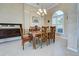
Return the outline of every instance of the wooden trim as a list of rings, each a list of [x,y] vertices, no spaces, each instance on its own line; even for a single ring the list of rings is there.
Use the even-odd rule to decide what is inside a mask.
[[[23,39],[23,31],[22,24],[20,24],[20,27],[21,39]]]
[[[20,31],[20,34],[22,38],[22,24],[16,24],[16,23],[0,23],[0,25],[12,25],[13,27],[14,25],[19,25],[20,27],[19,29],[21,29]],[[18,29],[18,28],[11,28],[11,31],[12,29]],[[4,29],[4,30],[8,30],[8,28],[7,29]],[[1,30],[3,30],[2,28]],[[9,30],[10,30],[10,29]]]
[[[10,23],[0,23],[0,25],[20,25],[22,24]]]

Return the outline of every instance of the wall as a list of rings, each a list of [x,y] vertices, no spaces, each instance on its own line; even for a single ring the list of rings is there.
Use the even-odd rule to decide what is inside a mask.
[[[36,13],[37,9],[36,8],[31,6],[27,4],[15,3],[1,3],[0,6],[0,23],[19,23],[23,24],[23,28],[25,29],[29,29],[30,26],[34,26],[32,22],[32,17],[34,16],[39,18],[39,24],[37,25],[42,26],[44,23],[44,19],[37,15]]]
[[[78,45],[77,43],[78,49],[79,52],[79,4],[77,4],[77,41]]]
[[[77,12],[76,4],[58,4],[58,5],[51,9],[50,9],[48,13],[50,14],[48,15],[46,16],[46,20],[50,19],[51,22],[52,22],[52,16],[57,10],[62,10],[64,13],[64,36],[67,40],[67,45],[68,49],[72,50],[77,52],[77,40],[76,35],[77,37],[76,33],[77,35],[77,19],[76,10]],[[53,24],[51,23],[50,22],[51,26]],[[51,17],[48,16],[50,15]],[[47,24],[48,24],[48,23],[44,23]]]
[[[25,21],[24,19],[25,29],[29,29],[30,26],[34,26],[33,21],[32,23],[33,19],[32,21],[34,15],[35,18],[36,17],[38,17],[39,21],[38,26],[42,26],[44,23],[44,19],[39,16],[38,16],[36,12],[37,12],[37,8],[34,7],[27,4],[24,4],[24,15]]]
[[[67,16],[68,9],[70,9],[69,5],[68,7],[69,4],[59,4],[53,8],[49,10],[47,17],[46,15],[46,20],[45,24],[49,24],[47,22],[48,18],[51,22],[50,23],[52,26],[52,17],[55,12],[59,10],[63,11],[64,13],[64,37],[67,37],[67,22],[68,18],[67,20],[68,16],[67,18],[68,14]]]
[[[0,23],[22,23],[23,21],[23,4],[18,3],[20,4],[18,4],[14,3],[16,4],[12,3],[14,4],[9,3],[11,4],[7,3],[0,3]]]

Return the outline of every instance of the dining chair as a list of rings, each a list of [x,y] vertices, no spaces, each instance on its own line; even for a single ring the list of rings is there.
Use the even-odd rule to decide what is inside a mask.
[[[40,31],[40,27],[38,26],[30,26],[29,31],[31,32],[36,31]]]
[[[56,27],[54,26],[50,26],[50,29],[49,38],[52,42],[52,39],[54,43],[55,41],[55,35]]]
[[[41,33],[42,31],[41,38],[41,48],[44,41],[45,42],[47,46],[48,44],[48,35],[47,31],[49,27],[47,26],[42,26]]]
[[[40,30],[40,27],[36,26],[29,28],[29,32],[31,32],[33,36],[33,41],[32,39],[33,43],[33,48],[36,49],[36,45],[38,44],[41,37],[40,32],[39,34]],[[35,36],[34,37],[34,35],[35,35]]]
[[[33,38],[32,34],[28,33],[26,35],[23,31],[22,25],[20,25],[20,30],[22,42],[23,49],[24,51],[24,46],[26,42],[31,42]]]
[[[33,38],[32,35],[26,34],[27,35],[23,35],[22,41],[23,49],[24,51],[24,44],[27,42],[31,42]]]

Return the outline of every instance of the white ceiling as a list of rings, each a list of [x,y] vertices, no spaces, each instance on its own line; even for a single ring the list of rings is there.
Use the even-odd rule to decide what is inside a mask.
[[[27,3],[30,5],[37,8],[41,8],[50,9],[56,6],[58,4],[56,3]]]

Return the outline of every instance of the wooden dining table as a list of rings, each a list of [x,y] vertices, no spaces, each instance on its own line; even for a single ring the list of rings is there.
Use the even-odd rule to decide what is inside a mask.
[[[39,37],[37,38],[41,37],[42,32],[40,31],[34,31],[32,32],[33,38],[33,48],[36,49],[36,38]]]
[[[42,38],[42,33],[44,32],[40,31],[33,31],[31,32],[33,36],[33,42],[32,40],[33,46],[33,48],[36,49],[36,40],[39,40]],[[48,33],[48,38],[50,44],[50,35],[51,31],[49,30],[45,33]],[[37,39],[37,38],[38,38],[39,39]]]
[[[40,38],[37,40],[40,40],[42,36],[42,33],[44,32],[40,31],[34,31],[32,32],[33,38],[33,48],[36,49],[36,41],[37,39],[35,38]],[[50,31],[47,31],[47,32],[49,36]],[[49,38],[48,37],[48,39],[49,39]]]

